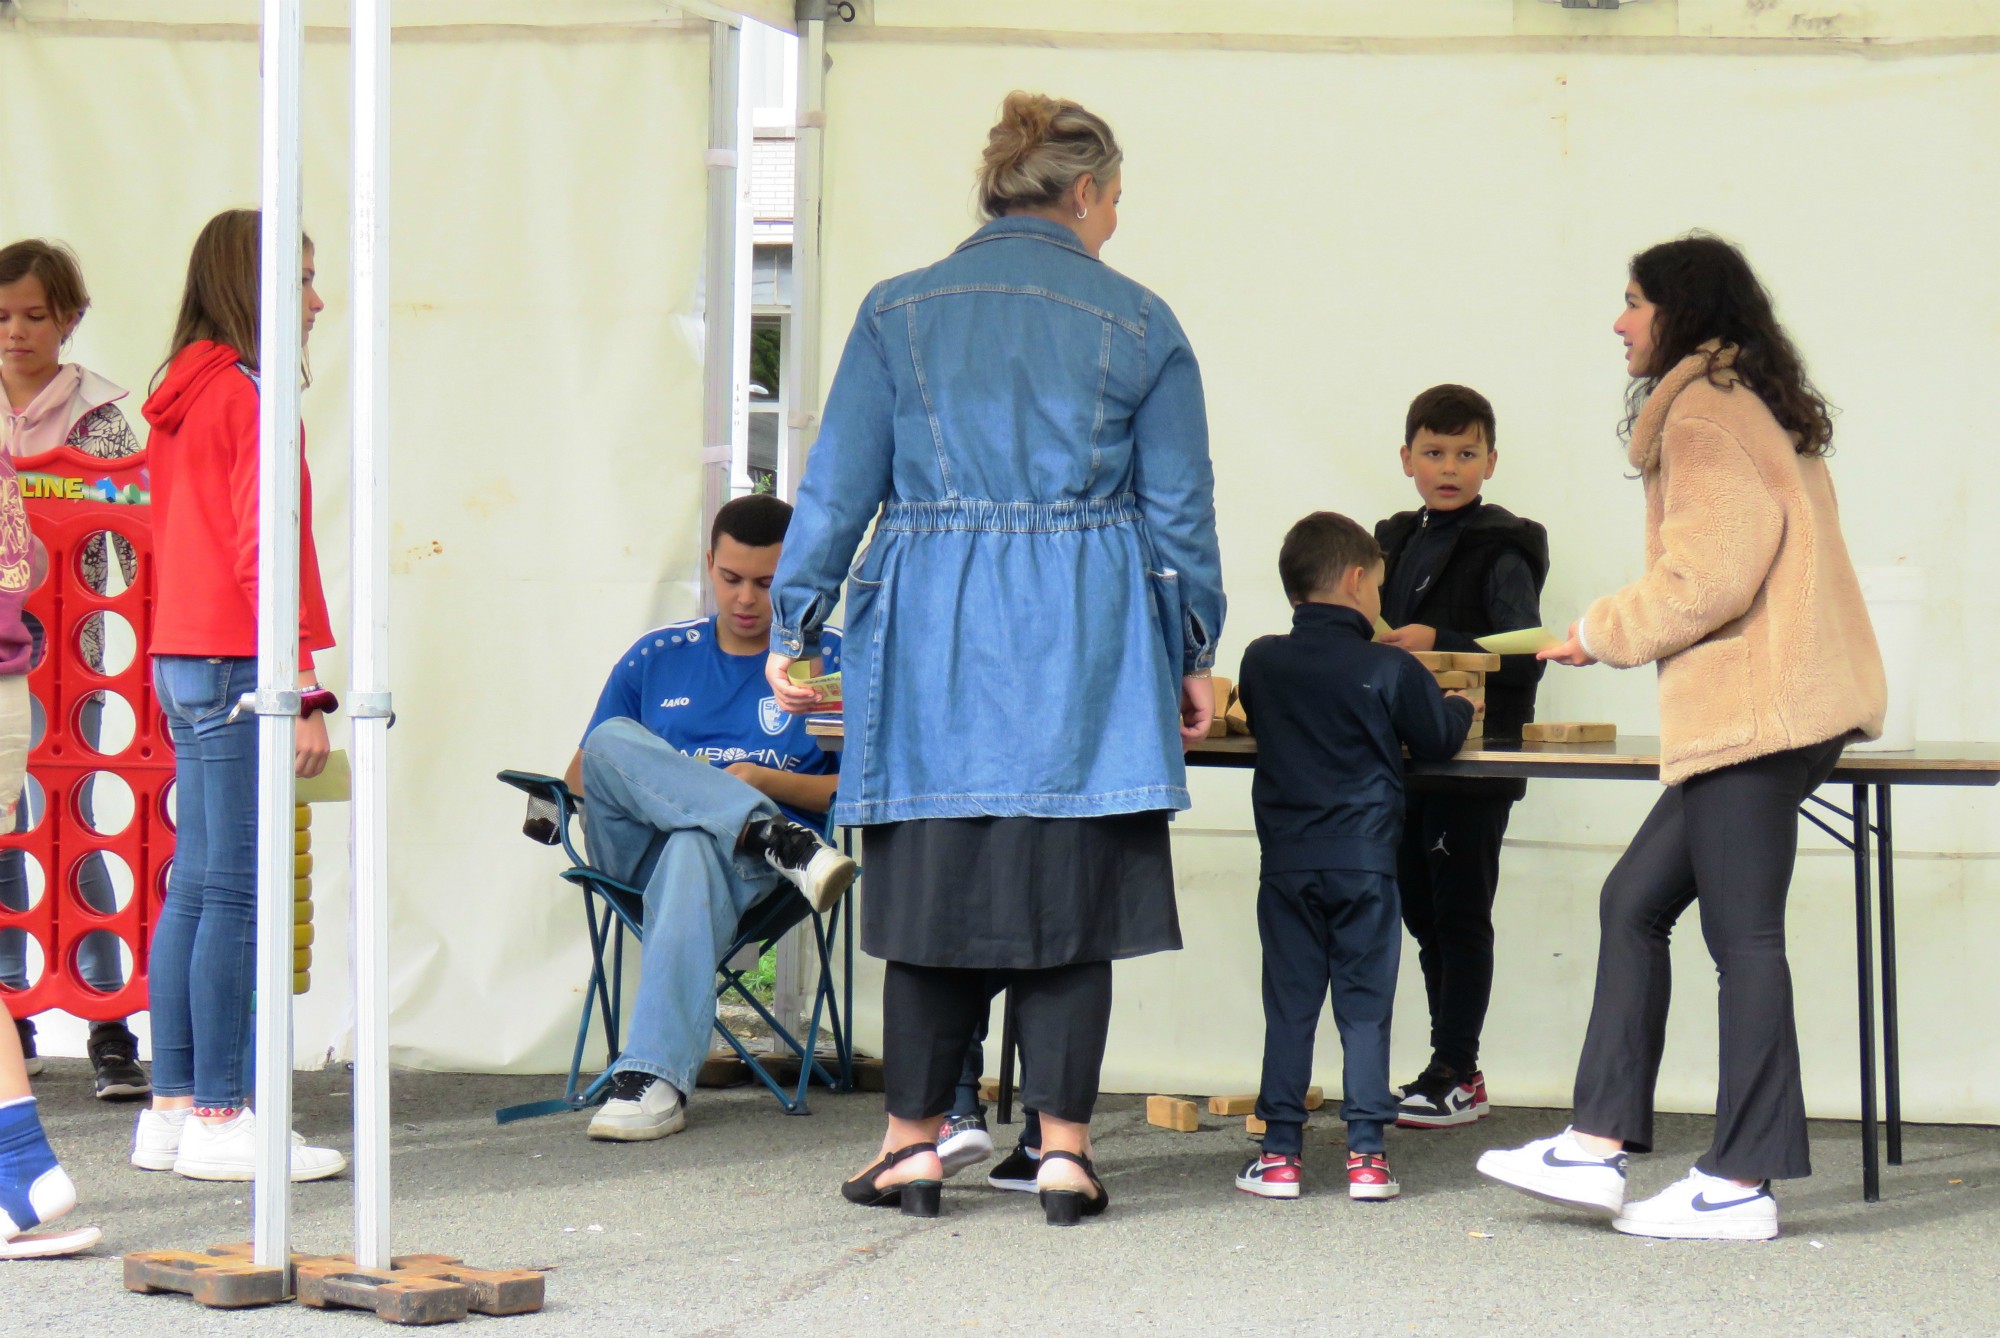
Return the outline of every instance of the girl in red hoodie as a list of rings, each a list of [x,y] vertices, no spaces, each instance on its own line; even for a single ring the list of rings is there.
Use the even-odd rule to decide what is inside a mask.
[[[256,935],[257,716],[230,717],[242,697],[256,689],[259,449],[260,213],[233,209],[211,219],[195,242],[168,361],[143,413],[149,423],[157,604],[152,641],[154,684],[176,751],[177,846],[161,920],[153,934],[149,962],[154,1068],[153,1104],[140,1116],[131,1161],[136,1166],[206,1180],[252,1180],[257,1141],[248,1102]],[[301,446],[299,687],[317,687],[312,654],[333,644],[311,531],[311,490]],[[296,726],[296,773],[307,778],[322,770],[329,746],[324,720],[309,712]],[[330,1177],[347,1164],[335,1150],[305,1146],[294,1138],[291,1173],[294,1181]],[[302,251],[303,341],[323,304],[314,290],[314,252],[308,238]]]

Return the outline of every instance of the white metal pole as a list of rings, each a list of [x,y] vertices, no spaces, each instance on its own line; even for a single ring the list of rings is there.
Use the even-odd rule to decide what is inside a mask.
[[[290,1150],[292,1061],[294,756],[298,706],[299,546],[300,525],[301,249],[300,90],[303,38],[300,0],[264,0],[262,11],[262,213],[261,224],[259,553],[257,714],[259,723],[256,1020],[256,1103],[259,1141],[253,1198],[253,1247],[257,1265],[286,1268],[289,1291]]]
[[[734,456],[732,427],[735,415],[737,212],[740,31],[728,23],[710,22],[708,189],[706,232],[704,326],[704,415],[703,450],[704,510],[697,552],[705,550],[709,524],[717,510],[729,499],[729,474]],[[714,610],[713,594],[703,582],[703,608]]]
[[[388,264],[391,0],[354,0],[352,23],[353,81],[353,348],[350,572],[352,584],[350,718],[352,730],[351,878],[351,937],[356,1017],[353,1093],[355,1165],[355,1258],[364,1267],[387,1268],[391,1255],[391,1164],[388,1055],[388,858],[387,730],[389,725],[387,552],[389,345]]]
[[[798,95],[796,128],[792,322],[791,340],[785,349],[782,372],[787,383],[784,398],[788,406],[785,448],[780,452],[778,490],[785,499],[794,499],[807,455],[818,430],[820,405],[821,287],[820,235],[825,113],[826,25],[824,0],[801,0],[799,7]]]
[[[734,123],[737,170],[735,180],[736,207],[731,216],[732,256],[732,343],[731,347],[730,494],[745,495],[751,490],[749,455],[749,386],[752,315],[754,206],[752,202],[754,115],[751,104],[756,85],[744,76],[749,62],[763,56],[775,34],[759,25],[755,30],[737,29],[737,93]]]

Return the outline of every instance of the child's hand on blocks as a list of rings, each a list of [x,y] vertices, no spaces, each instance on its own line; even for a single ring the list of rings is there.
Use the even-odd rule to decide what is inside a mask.
[[[1460,691],[1447,691],[1445,695],[1449,698],[1457,698],[1468,702],[1474,707],[1474,720],[1483,719],[1486,707],[1483,701],[1473,699],[1465,693]]]

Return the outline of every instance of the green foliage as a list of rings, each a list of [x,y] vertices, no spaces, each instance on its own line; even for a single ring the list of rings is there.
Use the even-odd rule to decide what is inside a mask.
[[[750,363],[749,374],[750,380],[766,388],[775,398],[780,388],[781,362],[781,338],[778,329],[755,329],[751,336]]]

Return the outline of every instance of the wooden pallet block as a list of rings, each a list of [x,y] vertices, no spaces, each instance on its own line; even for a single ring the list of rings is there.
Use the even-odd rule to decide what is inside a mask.
[[[1469,728],[1466,736],[1467,740],[1481,740],[1484,736],[1483,728],[1484,724],[1484,719],[1475,719]]]
[[[1228,734],[1227,708],[1234,691],[1233,681],[1223,676],[1211,675],[1214,710],[1207,738],[1224,738]]]
[[[1452,662],[1449,667],[1454,670],[1483,673],[1495,673],[1501,669],[1502,664],[1500,655],[1484,652],[1453,652],[1450,657]]]
[[[731,1050],[717,1050],[709,1053],[697,1074],[697,1087],[702,1088],[726,1088],[748,1083],[752,1079],[748,1065]]]
[[[1266,1123],[1253,1114],[1246,1117],[1245,1122],[1245,1130],[1247,1135],[1253,1138],[1260,1138],[1265,1134],[1267,1127]]]
[[[1461,690],[1483,686],[1484,678],[1483,674],[1452,670],[1435,672],[1434,677],[1441,688],[1447,690]]]
[[[1433,671],[1450,671],[1457,667],[1454,663],[1454,654],[1450,652],[1409,652],[1425,669]]]
[[[1147,1101],[1147,1121],[1149,1125],[1179,1132],[1194,1132],[1200,1128],[1200,1118],[1198,1109],[1193,1101],[1168,1095],[1151,1095]]]
[[[1316,1111],[1322,1107],[1325,1100],[1323,1088],[1319,1086],[1310,1086],[1307,1091],[1304,1102],[1305,1110],[1310,1111]]]
[[[1616,739],[1616,727],[1614,723],[1592,722],[1530,722],[1522,727],[1522,740],[1558,743],[1612,742]]]
[[[1233,692],[1225,716],[1228,734],[1232,736],[1249,736],[1251,732],[1246,710],[1242,703],[1240,689]]]
[[[879,1093],[884,1091],[883,1061],[878,1057],[867,1057],[856,1055],[852,1062],[852,1074],[854,1090]]]
[[[1258,1098],[1256,1093],[1249,1094],[1211,1095],[1207,1102],[1208,1113],[1219,1116],[1233,1116],[1246,1115],[1253,1112]]]
[[[997,1077],[981,1077],[978,1088],[978,1097],[981,1102],[997,1102],[999,1098],[999,1081]]]
[[[420,1325],[452,1322],[465,1319],[471,1311],[472,1291],[466,1286],[428,1275],[412,1275],[398,1270],[363,1268],[350,1261],[317,1258],[301,1264],[297,1271],[297,1292],[300,1303],[312,1308],[365,1310],[390,1323]]]

